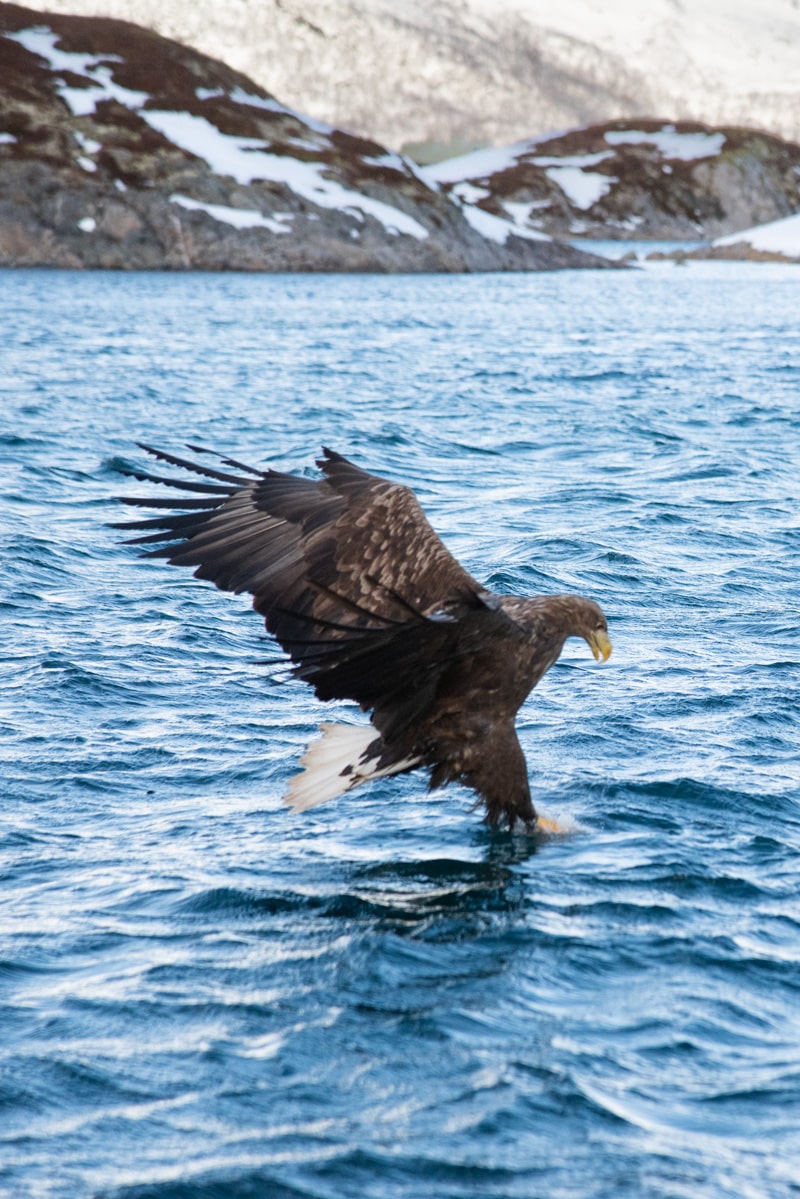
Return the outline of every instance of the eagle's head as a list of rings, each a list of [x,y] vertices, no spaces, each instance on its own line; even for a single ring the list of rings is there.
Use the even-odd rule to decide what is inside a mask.
[[[572,629],[570,635],[583,637],[588,644],[596,660],[605,662],[613,651],[609,637],[605,615],[597,603],[587,598],[575,596],[570,598],[574,601]]]

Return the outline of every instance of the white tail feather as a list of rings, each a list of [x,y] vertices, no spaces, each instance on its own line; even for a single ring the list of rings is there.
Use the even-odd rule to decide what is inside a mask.
[[[284,800],[294,811],[304,811],[344,794],[364,782],[400,772],[419,763],[420,759],[407,758],[378,769],[379,751],[372,758],[368,754],[369,746],[381,737],[373,726],[323,723],[319,726],[323,735],[310,743],[301,761],[304,770],[293,779]]]

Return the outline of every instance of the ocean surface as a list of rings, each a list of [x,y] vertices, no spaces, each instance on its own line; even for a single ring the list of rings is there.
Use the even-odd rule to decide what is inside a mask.
[[[765,1199],[800,1196],[800,269],[788,265],[701,263],[626,271],[468,277],[312,277],[0,272],[0,776],[0,1194],[75,1199]],[[118,495],[142,489],[116,470],[144,463],[137,439],[177,452],[193,441],[257,464],[309,471],[322,443],[415,488],[433,524],[466,567],[497,590],[518,594],[574,590],[594,597],[607,613],[615,653],[603,667],[575,640],[521,711],[519,725],[537,807],[576,825],[574,835],[548,841],[485,829],[465,789],[427,793],[422,773],[379,782],[302,816],[285,809],[281,797],[318,722],[349,709],[321,705],[284,671],[254,664],[273,652],[245,597],[232,597],[120,544]]]

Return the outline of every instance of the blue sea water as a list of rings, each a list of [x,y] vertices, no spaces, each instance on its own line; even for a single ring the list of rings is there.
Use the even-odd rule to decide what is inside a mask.
[[[302,277],[6,272],[0,274],[0,737],[0,1194],[48,1199],[656,1199],[800,1195],[800,529],[800,274],[790,266],[701,263],[624,272],[458,277]],[[522,710],[519,726],[537,806],[580,826],[573,836],[547,842],[484,828],[467,792],[454,787],[428,795],[421,774],[380,782],[303,816],[288,812],[280,798],[324,710],[304,686],[253,662],[270,652],[248,603],[120,546],[114,496],[138,488],[115,470],[143,462],[137,439],[174,450],[195,441],[260,464],[309,470],[322,442],[416,489],[433,523],[469,570],[501,592],[575,591],[591,595],[606,609],[615,654],[601,667],[574,641]]]

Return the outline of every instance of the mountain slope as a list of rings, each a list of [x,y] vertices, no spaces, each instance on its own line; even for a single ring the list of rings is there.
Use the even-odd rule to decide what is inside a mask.
[[[411,163],[378,144],[297,114],[227,65],[124,21],[38,14],[16,5],[0,3],[0,265],[40,265],[132,268],[395,271],[521,270],[604,264],[578,251],[451,198]]]
[[[547,0],[42,0],[35,7],[129,18],[225,60],[297,109],[399,149],[407,142],[436,141],[502,145],[555,130],[622,117],[652,117],[758,127],[800,142],[800,74],[797,70],[797,49],[800,44],[800,7],[792,0],[699,0],[691,5],[674,0],[605,0],[563,0],[558,6]]]

